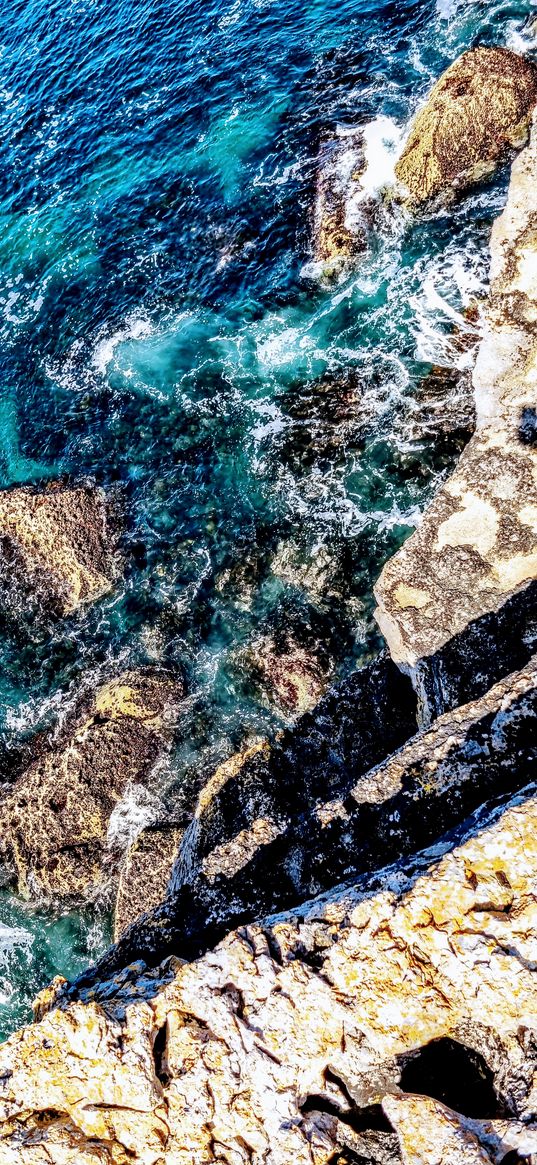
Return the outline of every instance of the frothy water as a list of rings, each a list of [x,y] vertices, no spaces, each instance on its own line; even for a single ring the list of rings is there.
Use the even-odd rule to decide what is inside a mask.
[[[0,654],[0,720],[6,748],[57,720],[82,683],[119,668],[158,663],[180,670],[187,689],[176,750],[147,791],[131,790],[111,820],[111,843],[122,847],[174,797],[192,773],[207,772],[250,738],[273,732],[290,717],[257,684],[244,665],[249,645],[287,635],[303,653],[323,651],[336,678],[369,657],[379,646],[372,619],[372,585],[383,563],[411,529],[458,450],[439,452],[430,426],[420,432],[419,388],[432,365],[468,367],[480,327],[469,310],[486,293],[488,232],[504,198],[506,174],[450,212],[420,223],[396,217],[359,266],[328,287],[312,277],[310,237],[316,159],[321,138],[363,130],[366,163],[358,197],[378,195],[389,182],[411,118],[444,66],[474,43],[501,43],[536,53],[531,3],[483,4],[466,0],[303,3],[291,0],[215,0],[206,4],[119,4],[17,0],[0,15],[3,88],[0,93],[0,487],[63,476],[88,477],[108,488],[123,515],[125,575],[111,596],[62,623],[5,620]],[[31,996],[57,972],[73,975],[96,956],[111,935],[106,909],[50,914],[1,891],[0,907],[0,1021],[5,1034],[26,1017]]]

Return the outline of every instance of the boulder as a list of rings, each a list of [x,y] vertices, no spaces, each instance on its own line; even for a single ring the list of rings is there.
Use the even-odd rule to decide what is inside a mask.
[[[378,605],[375,615],[395,661],[413,676],[422,699],[424,721],[487,688],[511,667],[520,666],[535,648],[534,594],[537,577],[537,433],[535,387],[537,295],[535,233],[537,210],[537,130],[534,126],[529,147],[514,161],[506,209],[493,228],[491,243],[491,299],[473,376],[477,429],[454,471],[423,515],[416,531],[385,567],[375,588]]]
[[[190,965],[171,961],[151,973],[138,963],[102,987],[103,1002],[66,1002],[59,983],[51,994],[53,1009],[0,1047],[0,1163],[7,1165],[90,1165],[114,1161],[119,1165],[184,1165],[220,1160],[239,1165],[326,1165],[337,1160],[414,1165],[488,1165],[536,1152],[537,1056],[535,1037],[537,934],[537,799],[527,791],[496,812],[470,822],[455,848],[437,849],[303,906],[299,911],[231,932],[217,948]]]
[[[164,673],[126,672],[81,699],[56,737],[45,749],[41,743],[38,755],[1,801],[0,856],[22,896],[57,901],[86,898],[101,890],[108,877],[107,862],[113,863],[114,837],[110,835],[111,817],[126,792],[145,785],[155,764],[171,743],[174,707],[182,695],[180,684]]]
[[[409,204],[418,206],[432,199],[451,200],[462,190],[489,176],[513,149],[519,149],[526,143],[533,109],[537,99],[537,66],[531,61],[507,49],[481,46],[464,53],[442,75],[434,86],[424,107],[415,118],[405,147],[396,165],[395,172]]]
[[[284,717],[301,714],[315,706],[328,686],[331,668],[324,656],[306,648],[291,636],[286,636],[283,643],[268,635],[257,640],[242,654],[242,661],[250,673],[251,679],[269,705],[273,706]]]
[[[118,562],[112,518],[105,494],[102,490],[92,486],[52,483],[43,488],[24,486],[0,491],[0,586],[4,594],[4,606],[18,610],[28,602],[32,605],[42,604],[53,614],[66,615],[76,611],[81,605],[95,601],[111,590],[118,573]]]

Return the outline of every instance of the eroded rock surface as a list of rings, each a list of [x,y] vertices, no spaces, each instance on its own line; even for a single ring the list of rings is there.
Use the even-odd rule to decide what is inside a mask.
[[[0,849],[2,861],[23,895],[56,900],[86,897],[99,889],[106,878],[106,863],[113,846],[107,843],[112,812],[128,789],[145,784],[156,762],[171,742],[173,709],[181,695],[181,686],[164,673],[127,672],[84,697],[53,743],[38,756],[4,796],[1,804]]]
[[[142,830],[128,848],[120,872],[115,906],[114,927],[115,942],[138,916],[157,907],[165,898],[183,834],[182,830],[171,826],[157,825]]]
[[[33,604],[40,599],[53,614],[67,615],[84,604],[95,601],[111,590],[118,573],[118,562],[113,525],[105,495],[101,489],[88,486],[66,486],[54,483],[45,488],[19,487],[0,492],[0,582],[5,604],[19,608],[26,598]]]
[[[396,167],[396,176],[403,186],[409,202],[416,206],[435,198],[452,199],[458,192],[492,174],[510,149],[522,147],[527,140],[532,111],[537,99],[537,68],[533,62],[506,49],[495,47],[478,47],[465,53],[448,68],[433,87],[427,102],[414,121],[408,140]]]
[[[0,1049],[0,1163],[23,1165],[89,1164],[199,1165],[218,1160],[248,1165],[327,1165],[335,1160],[401,1161],[415,1165],[500,1162],[510,1151],[524,1155],[536,1149],[537,1055],[535,1038],[537,935],[537,799],[522,795],[494,817],[473,823],[464,842],[447,854],[425,853],[412,867],[389,869],[376,878],[304,906],[297,914],[240,929],[194,964],[167,966],[152,979],[140,966],[110,985],[106,1004],[76,1002],[50,1012],[40,1022],[17,1033]]]
[[[436,676],[421,675],[425,715],[433,715],[460,701],[456,676],[473,675],[482,692],[496,678],[483,651],[474,652],[479,639],[478,620],[504,608],[509,601],[526,590],[529,617],[533,609],[531,585],[537,577],[537,446],[534,431],[537,349],[535,335],[537,296],[535,233],[537,226],[537,128],[533,128],[530,146],[514,161],[506,209],[494,226],[491,242],[491,300],[484,336],[480,346],[473,379],[476,399],[477,431],[464,452],[455,471],[421,519],[418,529],[386,566],[375,589],[378,605],[376,615],[393,657],[404,669],[424,672],[423,661],[428,661]],[[473,634],[473,662],[469,653],[462,668],[460,651],[456,668],[450,669],[441,652],[455,638]],[[508,638],[515,635],[522,650],[531,651],[534,637],[528,624],[525,647],[521,630],[514,623],[506,628]],[[511,650],[503,640],[499,621],[495,656],[501,668],[502,654]]]

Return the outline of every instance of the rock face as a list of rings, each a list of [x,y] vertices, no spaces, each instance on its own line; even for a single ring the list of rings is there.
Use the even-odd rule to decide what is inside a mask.
[[[30,602],[41,601],[53,614],[66,615],[75,611],[83,604],[95,601],[110,590],[118,573],[118,562],[109,511],[103,491],[93,487],[53,484],[44,489],[23,487],[0,491],[0,583],[8,606],[20,607],[27,597]]]
[[[196,957],[233,927],[265,914],[291,907],[344,881],[429,845],[455,826],[485,801],[525,785],[536,759],[537,663],[534,659],[522,672],[505,679],[480,700],[440,718],[428,732],[419,734],[374,768],[358,770],[354,778],[334,767],[319,776],[316,785],[304,779],[296,778],[280,753],[259,751],[208,790],[194,832],[188,834],[188,862],[184,862],[182,876],[173,878],[169,895],[161,907],[137,921],[95,967],[81,977],[75,989],[83,994],[137,958],[154,963],[171,953],[189,958]]]
[[[435,85],[424,108],[417,115],[404,150],[396,166],[396,176],[404,188],[409,202],[418,205],[439,197],[445,200],[453,199],[458,192],[491,174],[511,149],[523,146],[526,142],[533,108],[537,99],[537,69],[534,63],[508,50],[495,47],[479,47],[465,53],[448,68]]]
[[[537,578],[537,429],[535,395],[537,293],[535,231],[537,223],[537,130],[534,126],[530,145],[513,164],[507,206],[492,232],[491,300],[484,337],[480,346],[473,379],[476,399],[477,429],[455,471],[424,514],[416,532],[386,566],[375,589],[378,605],[376,616],[394,659],[404,668],[415,673],[422,690],[425,718],[460,702],[459,677],[473,678],[482,692],[501,672],[491,673],[490,665],[502,667],[514,634],[520,649],[519,663],[532,648],[533,584]],[[487,659],[483,650],[476,653],[480,620],[507,607],[513,601],[519,626],[513,620],[497,621],[495,660]],[[459,648],[449,663],[450,642],[458,639]],[[465,639],[473,644],[461,668]]]
[[[106,861],[110,858],[108,834],[112,812],[128,789],[145,783],[158,758],[170,743],[173,707],[182,693],[175,681],[165,675],[128,672],[101,687],[82,701],[52,746],[41,752],[1,801],[0,855],[22,895],[57,901],[87,897],[99,890],[106,879]]]
[[[197,1165],[216,1160],[257,1165],[327,1165],[335,1160],[489,1165],[514,1152],[522,1156],[536,1151],[537,1057],[535,1041],[537,933],[537,799],[522,796],[495,815],[472,825],[464,842],[446,854],[430,851],[405,870],[400,867],[303,907],[295,917],[287,916],[232,932],[218,948],[191,965],[168,964],[152,976],[138,966],[109,986],[106,1004],[73,1002],[13,1036],[0,1050],[0,1162],[12,1165],[90,1164]]]

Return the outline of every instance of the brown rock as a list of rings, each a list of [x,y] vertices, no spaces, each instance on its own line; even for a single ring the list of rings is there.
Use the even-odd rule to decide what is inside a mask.
[[[102,490],[89,486],[66,486],[55,483],[41,490],[26,486],[0,491],[0,580],[7,599],[19,605],[27,595],[31,601],[37,597],[54,613],[64,615],[71,613],[83,604],[94,601],[110,591],[118,573],[118,561],[106,498]]]
[[[268,635],[253,643],[243,655],[244,664],[250,669],[252,678],[267,701],[286,715],[299,715],[315,706],[328,686],[330,669],[318,655],[302,646],[290,636],[285,636],[285,643],[277,643]]]
[[[495,47],[479,47],[466,52],[449,67],[434,86],[427,102],[414,121],[407,144],[396,166],[396,176],[407,192],[409,202],[418,205],[435,198],[451,199],[461,190],[474,184],[492,173],[510,149],[522,147],[527,140],[532,111],[537,99],[537,69],[534,63],[506,49]]]
[[[362,130],[358,130],[324,142],[320,150],[318,162],[313,233],[313,261],[321,265],[323,275],[335,276],[366,251],[372,209],[370,200],[365,203],[359,221],[353,221],[349,214],[352,201],[360,189],[360,176],[366,165]]]
[[[20,894],[58,900],[85,897],[96,892],[106,878],[107,837],[111,813],[129,787],[146,781],[156,761],[171,741],[173,707],[182,694],[176,682],[164,674],[127,672],[82,700],[57,740],[37,758],[16,782],[3,801],[0,840],[3,861],[13,872]]]
[[[145,828],[135,839],[127,851],[120,873],[115,910],[114,933],[114,942],[118,939],[125,929],[140,915],[160,905],[164,900],[183,833],[180,829],[163,825]]]

